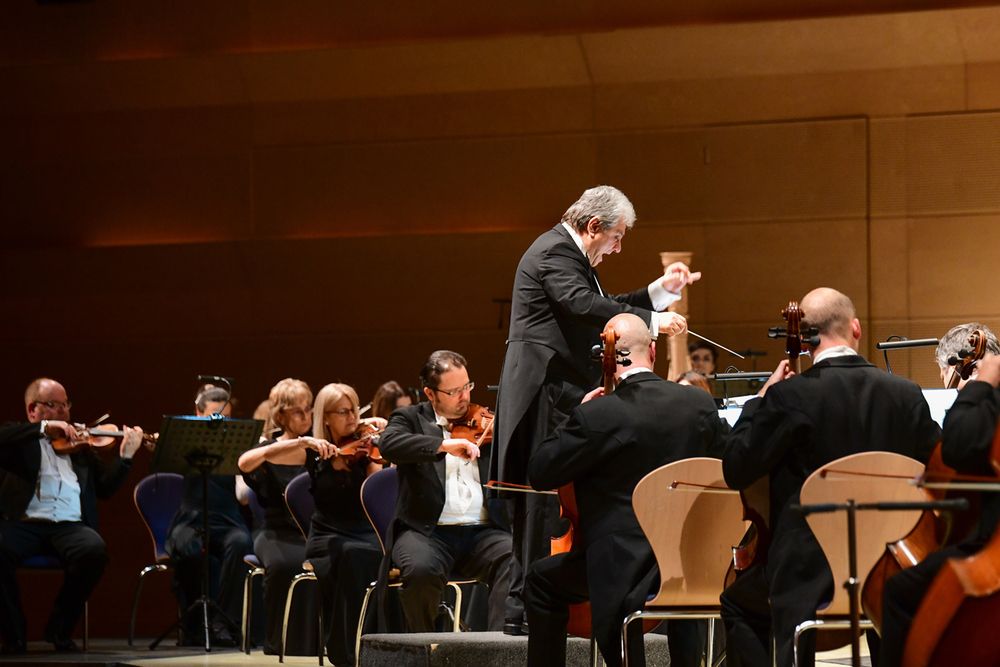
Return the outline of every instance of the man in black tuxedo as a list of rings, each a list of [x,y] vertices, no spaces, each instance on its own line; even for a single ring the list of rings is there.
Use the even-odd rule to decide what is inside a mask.
[[[991,449],[1000,414],[1000,356],[989,353],[977,364],[978,376],[965,384],[945,417],[941,450],[943,462],[963,474],[994,477],[996,473],[990,462]],[[949,558],[966,558],[980,551],[989,541],[1000,522],[1000,493],[983,493],[981,497],[981,511],[976,529],[970,538],[957,545],[937,551],[915,566],[901,571],[887,581],[883,595],[883,611],[881,667],[897,667],[901,662],[910,626],[925,594],[941,568]]]
[[[7,424],[0,431],[0,467],[7,471],[0,493],[0,574],[0,631],[5,655],[23,653],[26,649],[26,625],[15,571],[27,557],[42,555],[58,557],[66,569],[64,583],[57,597],[43,636],[61,652],[78,649],[70,636],[83,612],[84,604],[101,577],[108,559],[105,543],[98,533],[97,498],[108,499],[125,481],[131,468],[131,459],[141,444],[141,429],[124,428],[125,434],[119,453],[107,467],[95,453],[87,449],[75,454],[56,454],[51,441],[57,438],[79,439],[76,430],[69,424],[71,404],[62,385],[43,377],[31,383],[24,396],[29,424]]]
[[[739,665],[768,666],[771,628],[775,638],[778,666],[791,665],[794,629],[798,623],[814,618],[818,605],[831,597],[834,583],[824,554],[804,518],[788,508],[799,501],[800,488],[808,476],[822,466],[841,457],[864,451],[890,451],[926,461],[941,435],[918,386],[909,380],[880,371],[857,353],[862,330],[850,299],[834,289],[819,288],[806,295],[800,304],[804,327],[816,327],[820,343],[812,349],[813,366],[798,376],[784,359],[755,398],[747,402],[728,440],[723,458],[724,479],[732,489],[745,489],[762,477],[769,476],[771,542],[765,568],[744,573],[722,596],[722,613],[727,632],[727,659]],[[816,633],[806,633],[800,641],[800,665],[813,665]]]
[[[410,632],[433,631],[441,595],[451,571],[475,579],[490,586],[488,629],[502,629],[504,603],[508,590],[508,563],[512,546],[502,501],[483,499],[482,484],[488,479],[487,444],[482,450],[469,440],[451,438],[452,424],[466,417],[474,384],[469,380],[466,359],[453,351],[434,351],[421,370],[421,381],[427,402],[394,410],[378,444],[382,457],[398,466],[399,490],[395,516],[386,548],[392,563],[399,567],[402,584],[399,596]],[[383,561],[381,581],[385,581],[391,561],[388,557]]]
[[[600,380],[600,365],[591,359],[590,352],[607,320],[624,311],[639,316],[655,339],[658,334],[673,336],[687,329],[684,318],[674,313],[659,313],[680,297],[681,288],[701,277],[681,262],[669,266],[665,275],[631,294],[609,295],[601,287],[595,268],[607,254],[620,252],[622,239],[635,220],[634,208],[622,192],[608,185],[589,189],[564,213],[561,223],[537,238],[521,259],[514,279],[509,336],[497,402],[497,426],[490,479],[522,485],[530,483],[527,465],[536,448]],[[514,556],[511,560],[511,598],[507,604],[505,633],[521,634],[523,577],[533,561],[548,554],[549,538],[558,532],[558,504],[549,496],[513,495]]]
[[[621,623],[627,615],[644,607],[647,595],[659,586],[655,556],[637,520],[631,502],[636,484],[653,469],[680,459],[721,454],[727,428],[719,417],[713,398],[701,389],[664,381],[652,372],[656,348],[645,322],[633,314],[621,314],[610,321],[621,336],[615,349],[628,351],[629,367],[619,362],[615,375],[620,384],[611,395],[603,396],[603,387],[588,393],[566,421],[537,449],[528,470],[535,490],[556,489],[573,481],[577,501],[580,531],[570,551],[536,560],[525,581],[525,599],[529,630],[528,667],[547,667],[565,664],[568,605],[590,600],[593,634],[609,667],[621,665]],[[698,621],[676,621],[668,626],[672,666],[697,667],[700,653]],[[644,665],[641,624],[635,624],[629,639],[629,664]]]

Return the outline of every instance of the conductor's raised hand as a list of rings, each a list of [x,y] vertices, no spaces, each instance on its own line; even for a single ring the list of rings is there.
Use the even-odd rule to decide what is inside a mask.
[[[480,457],[480,450],[478,446],[471,442],[465,439],[444,439],[438,450],[439,453],[443,452],[461,458],[468,460],[472,460]]]
[[[686,319],[682,316],[673,312],[663,312],[658,314],[658,334],[673,337],[681,333],[685,332],[688,328]]]
[[[662,287],[669,292],[678,293],[686,286],[700,279],[701,277],[701,272],[691,272],[688,266],[682,262],[676,262],[665,268],[665,274],[661,282]]]

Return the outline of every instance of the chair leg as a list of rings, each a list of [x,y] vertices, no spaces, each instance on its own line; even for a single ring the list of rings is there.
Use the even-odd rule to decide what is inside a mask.
[[[453,619],[453,632],[461,632],[461,618],[462,596],[462,592],[460,586],[455,583],[449,583],[448,585],[455,591],[455,601]]]
[[[279,662],[283,663],[285,654],[287,637],[287,629],[294,589],[300,581],[307,580],[316,580],[315,574],[304,572],[295,576],[290,583],[286,599],[286,603],[284,611],[282,630],[281,643],[279,651]]]
[[[708,619],[706,655],[705,666],[710,667],[713,665],[714,649],[714,639],[715,619]]]
[[[89,601],[85,601],[84,609],[83,628],[84,635],[83,638],[83,651],[89,651]]]
[[[147,566],[141,571],[134,597],[130,619],[128,638],[128,645],[133,647],[134,643],[135,624],[140,594],[145,576],[151,572],[156,571],[163,571],[167,569],[166,565],[158,564],[157,565]]]
[[[378,582],[372,582],[368,587],[365,594],[360,614],[358,627],[356,635],[355,650],[355,667],[359,667],[360,659],[360,648],[363,628],[370,597]]]
[[[630,614],[623,622],[621,634],[622,644],[622,663],[623,667],[628,667],[628,653],[627,644],[628,628],[631,622],[636,618],[638,614]]]
[[[323,667],[324,662],[325,642],[326,638],[324,634],[325,626],[322,591],[317,577],[316,580],[316,585],[318,613],[317,650],[319,667]]]
[[[246,655],[250,655],[251,650],[250,643],[250,623],[252,618],[253,586],[253,579],[256,575],[265,573],[261,568],[254,568],[245,576],[243,604],[242,629],[242,636],[243,648]]]

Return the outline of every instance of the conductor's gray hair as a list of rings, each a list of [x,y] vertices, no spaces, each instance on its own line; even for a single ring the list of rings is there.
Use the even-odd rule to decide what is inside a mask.
[[[586,230],[588,222],[595,217],[599,219],[602,230],[606,231],[617,225],[623,219],[627,228],[631,228],[634,224],[636,217],[632,202],[619,190],[611,186],[601,185],[585,191],[577,201],[569,207],[562,217],[561,222],[567,223],[580,233]]]

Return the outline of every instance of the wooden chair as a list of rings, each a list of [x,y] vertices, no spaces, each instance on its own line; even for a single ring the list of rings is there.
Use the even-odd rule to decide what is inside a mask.
[[[675,462],[654,470],[640,481],[633,492],[633,505],[638,521],[651,545],[660,571],[660,589],[642,610],[627,616],[622,625],[623,666],[629,666],[626,647],[628,626],[636,619],[720,619],[720,596],[732,555],[732,547],[740,542],[749,524],[742,519],[742,504],[738,493],[727,488],[723,479],[721,460],[709,458],[694,458]],[[707,644],[707,665],[713,665],[712,646],[714,637],[710,626]]]
[[[927,496],[909,480],[923,472],[924,466],[918,461],[902,455],[888,452],[863,452],[842,458],[825,465],[807,478],[800,492],[800,504],[844,503],[852,499],[858,503],[901,501],[925,501]],[[846,512],[808,514],[807,521],[824,552],[833,574],[834,587],[831,602],[816,611],[817,619],[798,624],[794,635],[793,664],[798,666],[799,638],[805,630],[822,628],[833,629],[850,628],[850,597],[843,584],[849,580],[849,562],[847,520]],[[899,540],[911,531],[921,516],[920,510],[906,511],[862,511],[856,513],[856,548],[859,591],[863,588],[866,578],[885,551],[887,544]],[[863,618],[862,628],[872,628],[871,622]],[[885,476],[872,477],[871,473]]]

